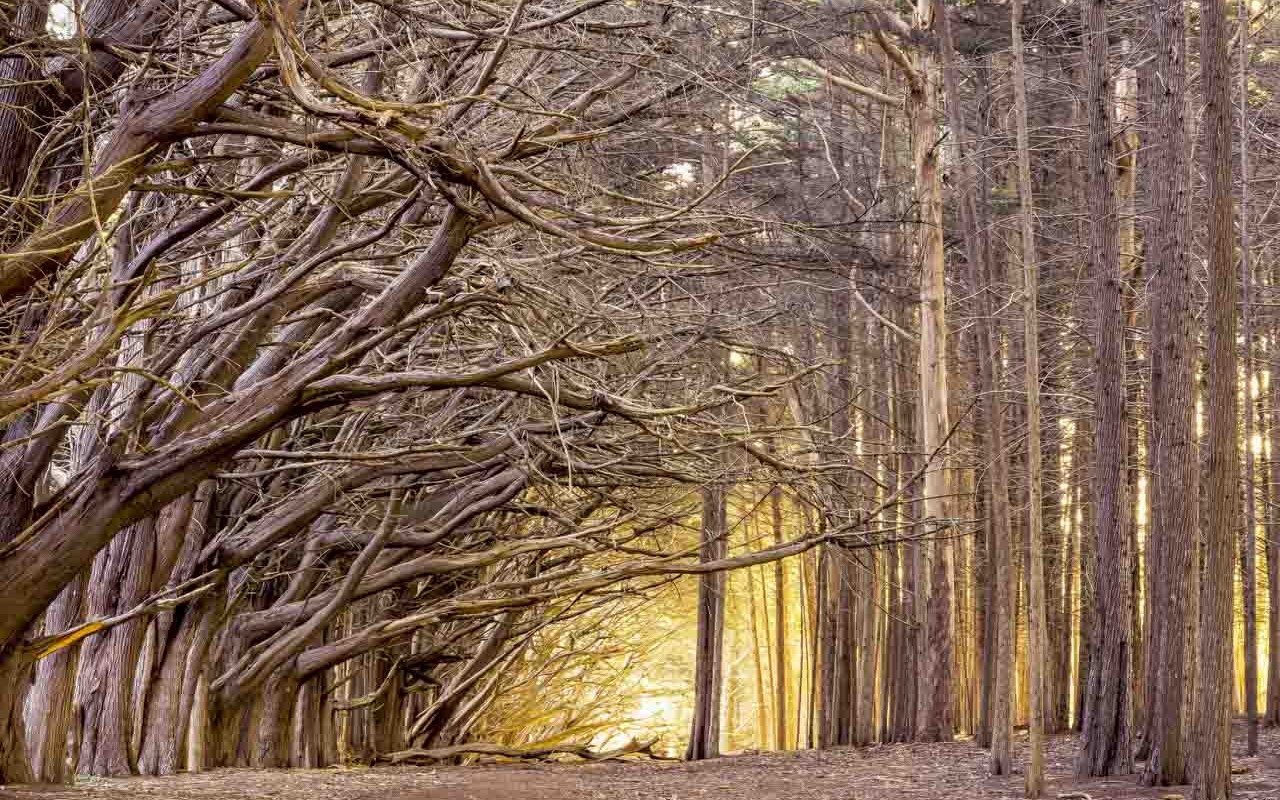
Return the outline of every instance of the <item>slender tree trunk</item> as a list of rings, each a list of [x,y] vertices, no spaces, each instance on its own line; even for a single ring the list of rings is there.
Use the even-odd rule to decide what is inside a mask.
[[[1276,505],[1280,489],[1280,357],[1280,335],[1273,333],[1271,338],[1269,387],[1270,425],[1269,429],[1270,445],[1269,474],[1270,497],[1267,506],[1267,534],[1265,551],[1268,580],[1268,668],[1266,704],[1263,721],[1266,726],[1280,726],[1280,509]]]
[[[1245,463],[1245,522],[1243,548],[1243,571],[1245,707],[1247,730],[1247,754],[1253,757],[1258,751],[1257,559],[1257,532],[1255,482],[1254,424],[1256,407],[1252,386],[1255,379],[1252,299],[1253,277],[1252,272],[1249,209],[1250,184],[1249,121],[1248,117],[1249,11],[1246,1],[1239,0],[1237,4],[1239,49],[1240,159],[1241,174],[1240,223],[1240,242],[1243,339],[1244,345],[1244,398],[1243,402]]]
[[[691,734],[685,757],[689,761],[718,757],[719,753],[720,704],[725,601],[725,573],[709,573],[699,577],[694,710]],[[727,555],[727,495],[724,486],[710,485],[702,490],[702,525],[700,557],[703,562],[717,560]]]
[[[787,734],[787,628],[785,564],[781,559],[774,564],[775,611],[774,676],[774,715],[777,749],[784,750],[789,749]],[[784,540],[781,494],[781,489],[775,485],[770,492],[771,519],[775,545],[781,545]]]
[[[745,569],[747,586],[748,623],[750,627],[750,649],[754,681],[755,743],[756,748],[762,750],[768,748],[770,732],[768,718],[765,660],[762,656],[762,642],[767,640],[767,633],[762,637],[760,633],[761,615],[757,610],[757,597],[754,567]]]
[[[1021,32],[1023,0],[1013,0],[1011,20],[1018,161],[1018,189],[1020,198],[1023,275],[1023,306],[1025,373],[1025,387],[1027,398],[1027,480],[1029,496],[1028,525],[1029,582],[1028,609],[1029,734],[1030,753],[1026,777],[1026,796],[1037,799],[1044,790],[1044,736],[1046,703],[1044,669],[1047,652],[1045,620],[1044,547],[1042,528],[1042,496],[1040,384],[1038,317],[1038,260],[1036,250],[1027,112],[1026,79]]]
[[[918,662],[914,627],[907,626],[918,618],[918,600],[915,565],[920,544],[913,537],[917,530],[918,490],[915,485],[903,485],[910,481],[918,468],[914,453],[916,442],[911,433],[919,428],[915,423],[916,411],[911,390],[913,384],[910,366],[910,347],[904,339],[898,342],[896,364],[897,386],[895,394],[895,442],[900,455],[898,478],[903,491],[903,499],[898,508],[898,523],[912,540],[901,548],[902,574],[898,660],[895,683],[892,739],[897,742],[911,741],[915,737],[917,687],[916,670]]]

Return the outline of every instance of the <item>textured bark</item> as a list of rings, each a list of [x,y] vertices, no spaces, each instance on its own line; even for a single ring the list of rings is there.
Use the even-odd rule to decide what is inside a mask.
[[[26,750],[24,715],[24,707],[30,666],[19,651],[0,649],[0,707],[0,785],[7,783],[31,783],[35,778]]]
[[[1086,0],[1080,4],[1085,38],[1084,55],[1089,145],[1086,163],[1090,270],[1095,282],[1095,428],[1094,489],[1096,532],[1094,614],[1083,623],[1093,631],[1094,647],[1091,656],[1082,727],[1081,749],[1075,768],[1079,777],[1131,773],[1133,766],[1130,729],[1130,562],[1126,484],[1126,434],[1124,324],[1118,230],[1116,214],[1115,171],[1106,7],[1104,0]]]
[[[27,703],[26,721],[32,770],[38,781],[55,784],[69,782],[74,778],[75,754],[68,741],[74,718],[74,710],[72,700],[81,646],[76,644],[37,662],[35,681]],[[50,633],[70,629],[82,619],[85,582],[82,577],[68,585],[49,608],[45,616],[45,630]]]
[[[291,666],[285,665],[276,678],[268,681],[261,691],[262,708],[259,713],[255,744],[249,765],[258,768],[280,768],[289,766],[291,723],[299,689],[297,681],[293,679]]]
[[[33,210],[10,199],[19,197],[31,163],[31,158],[39,142],[42,119],[38,111],[39,102],[41,63],[35,59],[19,57],[0,58],[0,221],[0,246],[7,244],[23,231],[19,220],[34,218]],[[46,26],[50,0],[17,0],[5,16],[6,26],[16,40],[32,39],[43,34]]]
[[[213,66],[177,91],[167,93],[122,117],[92,172],[93,178],[49,210],[42,225],[9,251],[0,272],[0,297],[8,299],[20,296],[68,263],[82,242],[96,231],[95,221],[115,211],[162,142],[192,128],[232,95],[271,51],[270,25],[261,20],[248,26]],[[285,3],[284,15],[290,19],[297,3]]]
[[[914,739],[916,716],[916,649],[914,641],[914,629],[908,625],[917,618],[917,601],[914,563],[919,545],[913,541],[901,547],[902,579],[900,612],[891,623],[898,632],[897,665],[894,675],[894,707],[891,715],[893,741],[904,742]],[[914,499],[918,493],[915,486],[901,487],[912,478],[918,468],[914,456],[915,407],[909,390],[913,385],[909,361],[909,343],[899,338],[895,371],[894,437],[899,454],[898,479],[905,500],[898,507],[898,524],[902,526],[905,536],[915,532],[916,506]]]
[[[110,459],[102,459],[90,476],[91,487],[61,515],[46,518],[47,524],[0,562],[0,585],[26,585],[26,593],[5,598],[6,613],[0,616],[0,660],[12,680],[0,681],[0,718],[11,722],[0,726],[0,783],[27,781],[32,777],[25,753],[22,714],[27,681],[18,651],[22,634],[76,575],[87,569],[97,553],[121,530],[190,488],[169,482],[168,489],[160,489],[158,502],[139,494],[137,483],[131,487],[111,472]],[[249,26],[207,72],[122,119],[95,172],[93,182],[58,205],[41,228],[12,249],[0,276],[0,295],[15,298],[43,277],[57,271],[96,228],[93,221],[114,212],[162,137],[186,128],[215,109],[244,81],[271,50],[271,36],[267,25],[256,23]],[[129,713],[128,690],[121,685],[109,698],[113,715]],[[110,756],[113,771],[128,770],[127,749],[123,759],[118,751]],[[171,474],[143,480],[155,489]],[[212,472],[217,462],[205,461],[206,475]],[[132,512],[126,510],[130,499],[138,503]],[[119,739],[127,744],[130,738],[120,731]],[[296,6],[287,3],[286,16]]]
[[[995,621],[994,636],[985,644],[995,652],[994,695],[984,696],[984,707],[988,705],[990,717],[982,727],[984,735],[990,726],[992,774],[1009,774],[1012,770],[1011,664],[1014,630],[1009,587],[1011,550],[1010,546],[1009,465],[1004,440],[1003,403],[999,392],[1002,385],[1000,335],[989,290],[992,281],[990,260],[979,228],[978,207],[986,203],[968,156],[967,127],[959,90],[959,78],[949,15],[944,3],[935,1],[933,9],[939,30],[948,125],[957,135],[951,137],[953,158],[959,175],[960,213],[971,290],[978,299],[979,315],[976,338],[978,357],[978,391],[983,399],[983,419],[986,425],[983,456],[988,477],[985,484],[990,493],[992,541],[986,552],[991,579],[996,587],[993,605],[985,612]]]
[[[1046,381],[1047,412],[1042,419],[1042,440],[1047,444],[1044,465],[1045,502],[1044,509],[1045,568],[1047,589],[1047,607],[1046,620],[1048,648],[1047,656],[1046,695],[1048,702],[1045,720],[1046,733],[1061,733],[1067,729],[1067,710],[1070,693],[1069,666],[1071,627],[1070,622],[1070,591],[1064,584],[1067,578],[1069,527],[1062,518],[1064,507],[1061,494],[1061,459],[1065,450],[1059,428],[1059,408],[1053,399],[1059,388],[1050,376]]]
[[[690,761],[717,757],[719,753],[722,659],[725,605],[725,573],[710,573],[699,577],[694,709],[691,733],[685,756]],[[709,486],[703,489],[702,504],[702,538],[700,546],[700,560],[711,561],[724,557],[727,552],[727,494],[723,486]]]
[[[1208,186],[1207,226],[1209,287],[1207,314],[1208,415],[1208,524],[1205,530],[1204,576],[1200,612],[1199,664],[1192,774],[1195,800],[1224,800],[1230,796],[1230,763],[1231,681],[1234,673],[1232,643],[1234,561],[1238,515],[1238,485],[1239,473],[1237,389],[1237,274],[1233,260],[1231,92],[1228,53],[1228,26],[1224,2],[1212,2],[1201,5],[1201,85],[1206,102],[1204,167]]]
[[[224,412],[190,434],[193,439],[166,444],[130,471],[111,471],[110,459],[102,460],[74,502],[61,513],[48,516],[45,526],[0,563],[0,582],[38,574],[41,579],[29,582],[30,592],[8,599],[10,613],[0,617],[0,641],[9,646],[75,574],[86,566],[115,533],[131,523],[150,516],[215,472],[232,451],[307,408],[299,406],[301,388],[338,367],[332,351],[346,347],[358,333],[400,319],[418,300],[421,291],[439,281],[469,237],[470,223],[461,213],[448,212],[438,228],[432,246],[373,301],[312,350],[310,355],[271,380],[228,403]]]
[[[1186,638],[1186,599],[1196,588],[1191,579],[1199,518],[1199,459],[1195,427],[1194,366],[1196,341],[1193,296],[1194,287],[1189,256],[1189,140],[1186,115],[1185,13],[1182,0],[1153,0],[1151,11],[1155,36],[1156,84],[1153,100],[1157,121],[1151,168],[1155,211],[1147,257],[1152,274],[1151,303],[1151,404],[1152,522],[1147,545],[1149,598],[1147,727],[1143,743],[1151,746],[1141,781],[1148,785],[1178,785],[1186,782],[1183,706],[1186,658],[1194,643]]]
[[[1026,777],[1026,797],[1039,798],[1044,789],[1044,738],[1047,698],[1044,671],[1047,652],[1046,629],[1046,603],[1042,506],[1041,426],[1038,315],[1038,261],[1035,234],[1027,109],[1026,80],[1021,32],[1023,0],[1013,0],[1011,21],[1018,159],[1018,192],[1020,197],[1023,281],[1024,384],[1027,398],[1026,429],[1027,433],[1028,539],[1028,646],[1029,756]]]
[[[133,735],[134,679],[147,620],[135,619],[97,636],[85,646],[76,691],[81,747],[76,771],[87,774],[120,776],[136,773],[136,764],[130,745]],[[96,561],[90,578],[88,598],[89,616],[94,618],[123,613],[149,595],[154,555],[155,519],[148,519],[132,526],[115,539]]]
[[[936,143],[939,139],[936,116],[937,72],[933,56],[921,48],[916,54],[908,104],[911,126],[915,195],[920,217],[918,250],[921,272],[920,394],[921,398],[922,446],[926,456],[933,459],[925,475],[924,522],[935,530],[946,531],[953,519],[947,437],[949,430],[945,265],[941,181]],[[926,545],[923,568],[928,577],[920,659],[916,736],[923,741],[947,741],[953,738],[952,701],[953,632],[952,627],[951,544],[946,538],[935,538]],[[932,15],[931,0],[920,0],[919,24],[927,25]]]
[[[1280,509],[1276,505],[1277,495],[1280,491],[1280,424],[1276,424],[1280,417],[1280,362],[1273,359],[1270,364],[1269,401],[1272,423],[1269,428],[1270,447],[1269,478],[1270,497],[1267,506],[1267,534],[1265,552],[1268,580],[1268,670],[1265,711],[1262,723],[1268,726],[1280,725]],[[1276,352],[1280,338],[1273,333],[1271,343],[1272,353]]]
[[[999,344],[998,324],[992,313],[990,295],[983,291],[980,306],[986,321],[979,336],[985,345],[982,355],[982,376],[986,418],[988,422],[986,458],[990,474],[989,485],[991,492],[991,533],[990,564],[994,603],[990,610],[994,670],[993,693],[991,704],[992,748],[989,764],[994,775],[1011,774],[1014,766],[1012,752],[1013,724],[1014,654],[1017,616],[1013,596],[1018,574],[1011,532],[1012,518],[1009,496],[1010,472],[1004,434],[1004,404],[999,393],[1002,382],[1000,366],[1004,358]],[[974,276],[975,286],[992,284],[991,264],[987,261],[985,281]]]
[[[1240,1],[1237,5],[1239,63],[1238,84],[1240,151],[1240,260],[1244,357],[1243,439],[1245,451],[1245,514],[1242,588],[1244,611],[1245,708],[1247,731],[1247,755],[1254,756],[1258,751],[1257,552],[1257,531],[1255,485],[1254,425],[1256,409],[1252,387],[1255,375],[1252,295],[1253,283],[1249,213],[1250,183],[1249,120],[1248,116],[1249,94],[1248,80],[1250,12],[1246,3]]]
[[[852,581],[856,579],[850,555],[838,545],[827,547],[822,559],[820,602],[818,606],[820,629],[820,648],[819,747],[846,746],[853,743],[856,699],[856,652],[855,604]],[[852,438],[853,369],[854,357],[852,343],[850,283],[843,281],[832,289],[828,311],[833,349],[840,366],[832,372],[828,380],[831,448],[842,445]],[[827,495],[828,510],[823,519],[823,526],[838,524],[830,518],[830,513],[841,511],[842,498],[834,492]],[[846,482],[850,484],[859,479],[853,473],[846,473]]]

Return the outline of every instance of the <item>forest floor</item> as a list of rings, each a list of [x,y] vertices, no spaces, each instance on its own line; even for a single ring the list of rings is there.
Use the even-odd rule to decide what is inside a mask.
[[[986,753],[970,742],[873,746],[868,748],[736,755],[700,763],[634,761],[585,764],[494,764],[469,766],[307,770],[225,770],[159,778],[83,779],[74,787],[0,787],[0,800],[244,800],[262,798],[274,800],[616,800],[692,800],[711,797],[729,800],[980,800],[1023,797],[1021,774],[997,778],[988,774]],[[1075,736],[1056,736],[1049,739],[1047,799],[1070,793],[1086,793],[1092,800],[1191,797],[1187,787],[1152,789],[1137,786],[1135,776],[1079,781],[1070,776],[1076,741]],[[1280,799],[1280,731],[1263,730],[1259,758],[1243,757],[1243,727],[1234,727],[1233,798]],[[1018,733],[1018,764],[1025,755],[1025,732]]]

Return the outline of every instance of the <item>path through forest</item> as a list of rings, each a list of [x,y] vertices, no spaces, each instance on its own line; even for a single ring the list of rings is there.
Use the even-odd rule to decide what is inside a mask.
[[[225,770],[163,778],[89,779],[75,787],[0,789],[0,800],[242,800],[262,798],[277,800],[545,800],[691,800],[701,798],[768,800],[936,800],[1022,797],[1022,775],[989,777],[986,754],[967,741],[947,744],[903,744],[867,748],[740,755],[696,763],[660,762],[525,765],[513,764],[460,767],[303,770]],[[1137,786],[1134,777],[1077,781],[1071,777],[1071,761],[1076,751],[1076,737],[1060,736],[1049,739],[1047,799],[1066,793],[1086,793],[1092,800],[1191,796],[1180,788],[1147,789]],[[1280,798],[1280,756],[1249,758],[1243,756],[1243,729],[1236,726],[1232,798]],[[1260,753],[1280,753],[1280,731],[1263,731]],[[1017,737],[1016,763],[1024,763],[1025,731]]]

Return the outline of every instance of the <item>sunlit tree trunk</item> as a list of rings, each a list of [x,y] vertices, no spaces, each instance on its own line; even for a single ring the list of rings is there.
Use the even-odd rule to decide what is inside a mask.
[[[1271,424],[1269,428],[1270,447],[1269,472],[1270,497],[1267,505],[1267,531],[1265,552],[1268,580],[1268,629],[1267,646],[1268,668],[1265,711],[1262,723],[1268,726],[1280,725],[1280,509],[1276,505],[1277,496],[1280,492],[1280,361],[1276,357],[1280,348],[1280,335],[1273,333],[1270,339],[1270,357],[1269,404]]]
[[[774,702],[775,740],[778,749],[789,749],[787,730],[788,713],[787,694],[788,681],[787,638],[787,627],[785,565],[783,561],[777,561],[774,566],[775,612],[774,675]],[[770,492],[770,510],[775,545],[781,545],[785,537],[783,525],[781,488],[774,486]]]

